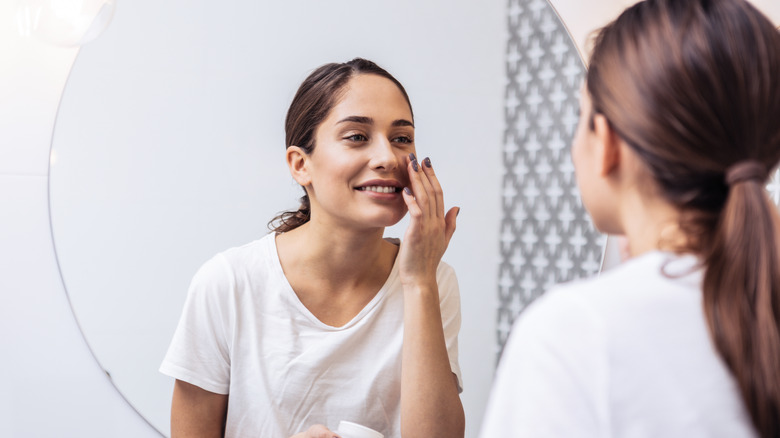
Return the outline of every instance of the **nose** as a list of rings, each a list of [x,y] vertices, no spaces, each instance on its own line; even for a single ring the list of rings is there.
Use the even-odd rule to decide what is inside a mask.
[[[385,138],[381,138],[375,142],[371,149],[371,154],[370,164],[371,168],[379,170],[392,171],[396,170],[400,166],[401,160],[401,153],[395,149],[389,140]]]

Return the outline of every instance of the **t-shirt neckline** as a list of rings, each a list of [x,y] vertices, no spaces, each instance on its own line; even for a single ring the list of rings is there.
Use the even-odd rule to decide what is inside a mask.
[[[342,326],[336,327],[326,324],[317,318],[300,300],[298,296],[293,289],[282,268],[276,244],[276,237],[275,233],[271,233],[265,237],[268,241],[267,248],[270,254],[272,268],[277,274],[282,281],[283,289],[282,294],[287,296],[290,301],[312,324],[321,329],[331,331],[342,331],[351,328],[360,321],[386,297],[389,290],[392,290],[392,284],[398,279],[398,259],[397,254],[390,273],[382,286],[372,299],[348,322]],[[391,241],[397,241],[397,239],[385,239]]]

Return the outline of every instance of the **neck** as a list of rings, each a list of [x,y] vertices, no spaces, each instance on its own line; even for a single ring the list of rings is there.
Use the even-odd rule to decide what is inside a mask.
[[[311,221],[293,230],[277,236],[277,245],[279,256],[285,271],[290,270],[336,285],[355,285],[372,280],[379,273],[391,267],[396,253],[389,250],[393,245],[383,240],[384,228],[359,230],[334,227]]]
[[[687,239],[679,226],[680,218],[680,212],[676,208],[660,198],[643,196],[635,192],[628,196],[621,210],[621,219],[623,231],[628,241],[631,256],[637,256],[650,251],[661,250],[678,250],[685,247]]]

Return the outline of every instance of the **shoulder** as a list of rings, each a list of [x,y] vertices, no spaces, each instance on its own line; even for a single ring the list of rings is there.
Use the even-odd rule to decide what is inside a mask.
[[[606,337],[608,332],[616,335],[615,329],[631,331],[636,327],[653,327],[652,322],[672,309],[690,310],[694,313],[698,312],[700,295],[699,288],[700,272],[692,270],[697,264],[693,257],[680,257],[664,253],[651,253],[631,260],[600,275],[555,286],[535,301],[521,314],[516,323],[519,332],[536,332],[544,339],[550,340],[555,336],[560,338],[555,342],[567,342],[571,339],[581,340],[585,338]]]
[[[604,325],[602,315],[590,303],[583,283],[555,287],[547,292],[532,303],[520,314],[514,325],[511,337],[524,339],[515,339],[515,342],[526,343],[564,344],[574,340],[581,340],[585,337],[599,337],[603,335]]]
[[[228,285],[232,283],[233,276],[231,270],[228,260],[225,258],[223,253],[218,253],[202,264],[193,277],[191,284],[191,289],[199,290],[221,285]]]
[[[700,291],[701,271],[694,256],[682,256],[661,252],[652,252],[637,257],[598,275],[589,278],[562,284],[553,288],[565,295],[573,295],[577,297],[568,299],[587,303],[595,310],[607,312],[611,309],[639,304],[645,304],[649,301],[672,301],[691,296],[690,292]]]
[[[247,271],[253,272],[266,270],[278,263],[278,258],[276,250],[274,235],[270,234],[251,242],[225,250],[217,254],[213,259],[220,259],[225,266],[235,275],[240,277]]]
[[[441,261],[437,268],[437,279],[440,283],[443,280],[453,280],[457,281],[457,279],[454,268],[446,262]]]
[[[272,232],[254,241],[238,246],[230,248],[219,253],[216,257],[222,257],[228,265],[234,268],[238,268],[259,260],[266,260],[276,256],[275,236]]]
[[[439,293],[440,301],[444,304],[448,302],[452,302],[452,305],[459,307],[460,300],[459,293],[459,287],[457,277],[452,266],[443,261],[438,265],[436,277]]]
[[[268,260],[273,249],[272,234],[246,244],[228,249],[218,253],[202,264],[193,278],[191,285],[191,290],[234,290],[238,282],[247,277],[247,273],[262,273],[269,264]]]
[[[519,315],[513,331],[524,333],[533,332],[534,339],[548,341],[558,338],[555,342],[566,342],[572,339],[581,339],[587,336],[594,336],[601,332],[610,311],[622,297],[627,295],[632,286],[643,281],[641,277],[647,269],[647,263],[639,263],[629,262],[601,275],[556,285],[534,301]]]

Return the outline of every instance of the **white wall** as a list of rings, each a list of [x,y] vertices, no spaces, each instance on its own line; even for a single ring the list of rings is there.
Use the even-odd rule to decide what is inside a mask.
[[[91,355],[70,310],[60,279],[52,245],[47,202],[49,144],[60,94],[76,52],[72,49],[54,49],[18,37],[13,22],[13,2],[0,2],[0,124],[0,352],[0,375],[5,376],[0,383],[0,437],[132,437],[155,436],[154,430],[135,414],[114,388]]]
[[[1,3],[0,58],[4,60],[0,72],[0,278],[0,350],[6,360],[0,361],[0,373],[9,377],[0,385],[0,436],[158,436],[119,394],[93,357],[71,312],[52,247],[67,253],[69,239],[77,243],[83,229],[55,220],[53,242],[49,213],[49,149],[60,94],[77,51],[50,47],[15,35],[11,2]],[[314,47],[310,53],[290,52],[285,65],[273,64],[269,74],[279,82],[258,82],[256,86],[287,102],[306,72],[320,63],[360,55],[376,59],[405,83],[415,106],[418,129],[418,147],[431,157],[445,185],[449,203],[463,207],[457,232],[445,259],[455,267],[460,279],[463,304],[463,324],[460,340],[465,389],[463,399],[467,417],[467,437],[476,436],[491,382],[495,356],[495,312],[500,173],[500,149],[503,126],[503,107],[505,28],[503,0],[479,4],[475,2],[428,2],[412,11],[412,2],[396,3],[392,12],[374,4],[366,15],[398,14],[398,28],[382,29],[363,22],[365,32],[400,32],[407,24],[417,32],[378,50],[371,39],[345,33],[341,38],[358,46]],[[296,40],[295,27],[318,26],[330,13],[336,23],[340,16],[319,2],[311,2],[315,13],[291,24],[279,40]],[[74,261],[80,259],[71,253],[62,265],[73,301],[79,300]],[[109,143],[107,155],[84,155],[78,164],[85,172],[110,171],[99,158],[112,157]],[[271,142],[277,143],[282,172],[281,118],[276,118]],[[68,151],[55,145],[60,167],[68,163]],[[107,43],[119,26],[113,26],[92,47]],[[114,25],[122,21],[123,7],[130,11],[130,4],[118,4]],[[58,120],[58,133],[65,132],[74,118]],[[160,19],[162,4],[147,12],[150,20]],[[429,29],[452,32],[453,37],[434,33],[432,40],[426,40]],[[68,96],[65,104],[74,111],[80,96]],[[183,14],[186,3],[169,3],[165,4]],[[276,12],[295,14],[295,6],[285,5]],[[294,205],[294,199],[284,204],[269,206],[274,211]],[[78,80],[80,63],[76,61],[72,83]],[[144,382],[133,387],[143,398]],[[208,13],[187,18],[209,20]],[[135,21],[140,40],[144,26]],[[85,60],[91,49],[88,44],[81,54]],[[91,303],[81,298],[81,311]],[[267,20],[274,20],[273,11],[267,11]],[[328,5],[350,5],[342,0]],[[404,63],[412,52],[414,62]],[[181,38],[173,27],[170,34]],[[167,343],[168,333],[159,335]],[[61,197],[56,186],[51,192]]]

